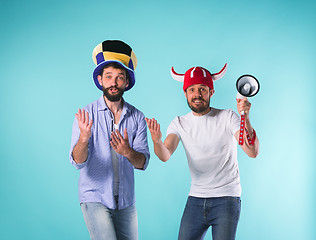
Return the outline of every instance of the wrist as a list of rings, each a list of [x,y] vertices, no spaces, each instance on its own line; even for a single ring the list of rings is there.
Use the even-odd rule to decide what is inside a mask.
[[[160,139],[162,138],[155,138],[157,139],[152,139],[154,144],[163,144],[162,140]]]
[[[132,159],[130,158],[132,157],[134,152],[135,152],[133,148],[129,147],[128,148],[122,155],[128,159]]]
[[[78,141],[79,142],[83,144],[87,144],[89,142],[90,136],[86,136],[82,134],[81,133]]]
[[[250,131],[251,131],[250,134],[246,128],[245,131],[246,129],[246,134],[247,140],[250,146],[253,146],[256,139],[256,133],[254,129],[252,127]]]

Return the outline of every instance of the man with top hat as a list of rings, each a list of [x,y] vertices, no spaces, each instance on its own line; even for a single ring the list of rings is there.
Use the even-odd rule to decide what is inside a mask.
[[[166,139],[162,142],[162,135],[156,119],[145,118],[153,140],[155,153],[164,163],[168,160],[176,149],[180,140],[181,140],[185,150],[192,179],[190,191],[181,221],[178,239],[183,240],[203,239],[208,228],[212,225],[212,234],[213,240],[228,240],[235,239],[236,231],[240,213],[241,203],[240,198],[241,192],[239,172],[237,158],[237,141],[239,137],[240,118],[234,111],[214,108],[209,106],[210,100],[214,93],[213,81],[222,78],[226,71],[227,65],[218,73],[212,75],[206,68],[198,67],[191,68],[184,74],[177,74],[172,67],[171,73],[174,79],[184,83],[183,88],[187,102],[192,111],[185,115],[176,117],[168,127]],[[248,156],[254,158],[258,155],[259,142],[249,120],[250,102],[245,98],[237,100],[237,107],[239,114],[244,110],[245,118],[245,126],[248,136],[241,147]]]
[[[138,239],[138,224],[135,203],[134,169],[146,170],[150,156],[147,141],[147,128],[144,116],[142,112],[126,102],[122,97],[124,92],[131,89],[135,83],[134,71],[137,65],[137,59],[130,46],[120,40],[108,40],[99,44],[93,51],[93,60],[97,66],[93,73],[93,78],[96,85],[104,94],[96,101],[79,110],[75,115],[72,133],[71,147],[69,157],[72,164],[80,170],[79,187],[79,195],[81,208],[91,239],[105,239],[109,240],[116,239]]]

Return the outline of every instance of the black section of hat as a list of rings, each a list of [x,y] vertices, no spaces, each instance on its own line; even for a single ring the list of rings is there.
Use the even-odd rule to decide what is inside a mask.
[[[104,53],[106,51],[118,53],[125,54],[129,56],[131,56],[132,48],[130,46],[123,42],[118,40],[109,40],[102,42],[102,49]]]

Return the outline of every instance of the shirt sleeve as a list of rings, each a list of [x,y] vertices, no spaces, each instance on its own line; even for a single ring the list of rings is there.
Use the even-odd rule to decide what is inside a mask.
[[[72,132],[71,144],[69,154],[69,159],[72,165],[75,166],[76,169],[80,169],[84,167],[85,166],[87,161],[81,164],[77,164],[74,160],[72,154],[73,150],[77,143],[79,139],[80,134],[80,130],[79,128],[77,119],[75,118],[73,123]]]
[[[229,110],[230,115],[229,113],[230,118],[229,125],[231,132],[234,135],[239,129],[240,131],[240,116],[232,110],[230,108]]]
[[[181,139],[178,129],[177,124],[179,121],[178,117],[176,117],[169,125],[166,132],[166,136],[170,135],[168,134],[173,134],[177,135],[179,139]]]
[[[136,151],[141,153],[145,155],[146,160],[145,161],[144,167],[141,169],[139,170],[145,170],[147,167],[149,163],[150,155],[148,146],[147,135],[147,127],[145,119],[144,114],[140,112],[138,117],[138,126],[137,130],[136,135],[133,142],[133,149]]]

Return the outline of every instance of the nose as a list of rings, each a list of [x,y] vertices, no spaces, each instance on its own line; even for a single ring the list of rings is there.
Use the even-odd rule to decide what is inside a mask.
[[[195,90],[194,93],[195,98],[196,97],[198,97],[202,96],[201,91],[202,90],[197,89],[199,90]]]
[[[117,86],[117,78],[113,77],[114,78],[111,78],[109,82],[110,86]]]

